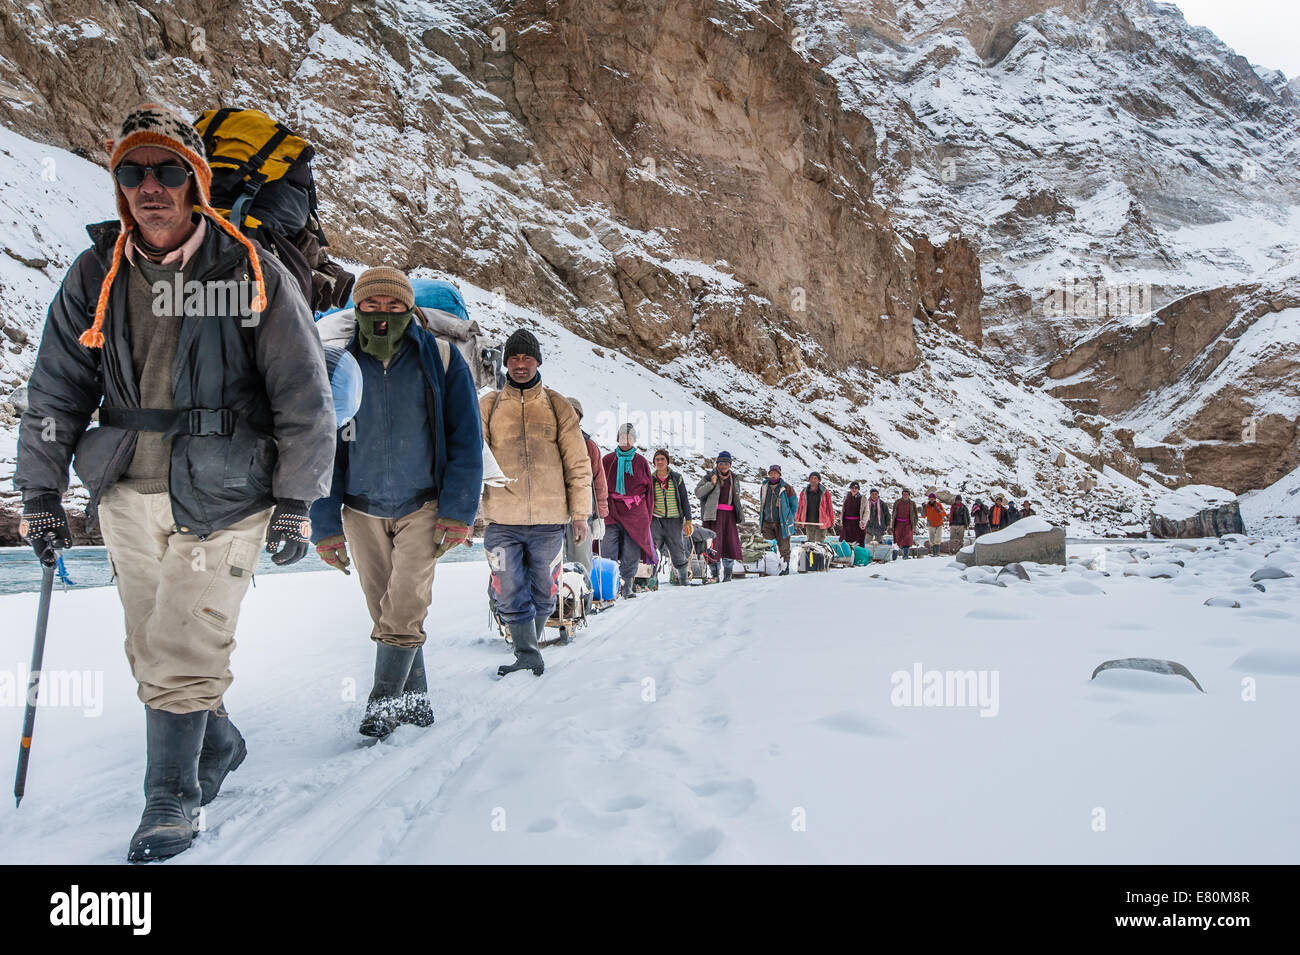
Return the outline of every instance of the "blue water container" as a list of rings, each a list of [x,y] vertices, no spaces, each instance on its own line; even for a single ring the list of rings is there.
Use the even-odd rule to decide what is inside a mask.
[[[614,560],[601,557],[594,557],[592,564],[592,579],[593,595],[596,600],[607,601],[615,599],[618,589],[619,574],[618,565]]]

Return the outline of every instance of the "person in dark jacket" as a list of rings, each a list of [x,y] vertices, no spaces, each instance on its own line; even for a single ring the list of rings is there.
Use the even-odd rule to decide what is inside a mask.
[[[713,468],[697,483],[695,494],[701,503],[701,520],[705,528],[714,532],[716,548],[721,561],[709,565],[710,575],[717,580],[721,564],[721,581],[726,582],[732,579],[735,560],[744,560],[739,534],[739,525],[745,520],[739,481],[732,469],[732,455],[727,451],[721,451],[716,455]]]
[[[859,482],[853,480],[850,484],[841,509],[841,539],[852,545],[859,546],[865,543],[864,516],[866,499],[861,496]]]
[[[1009,526],[1010,518],[1005,496],[999,493],[994,495],[993,503],[989,510],[989,521],[990,531],[995,532]]]
[[[779,575],[788,575],[790,570],[791,550],[790,538],[793,532],[798,504],[798,498],[794,488],[783,480],[781,466],[774,464],[768,468],[768,479],[760,485],[759,501],[760,531],[765,537],[776,540],[783,567]]]
[[[954,496],[949,515],[950,537],[950,544],[954,552],[958,551],[964,546],[965,534],[971,522],[970,511],[964,503],[962,496],[959,494]]]
[[[975,536],[977,538],[990,531],[989,509],[978,497],[970,508],[970,514]]]
[[[670,577],[674,583],[685,585],[688,577],[688,539],[693,529],[690,500],[681,474],[670,469],[670,459],[666,448],[655,451],[652,460],[653,466],[651,487],[652,509],[651,526],[653,543],[658,553],[668,552],[675,573]]]
[[[1037,513],[1032,507],[1031,502],[1026,498],[1020,510],[1020,517],[1026,517],[1033,516]]]
[[[910,551],[914,544],[914,533],[920,522],[920,510],[910,496],[910,491],[904,489],[893,507],[894,518],[892,523],[894,542],[902,552],[902,557],[907,558],[911,556]]]
[[[308,552],[310,503],[327,491],[334,450],[335,418],[323,350],[297,283],[273,256],[264,256],[210,205],[211,172],[200,135],[186,120],[152,103],[129,112],[110,147],[119,221],[89,226],[93,247],[77,257],[50,306],[20,425],[14,485],[23,496],[23,531],[43,561],[55,562],[54,546],[72,544],[62,504],[70,461],[90,495],[89,517],[98,519],[125,612],[126,652],[146,713],[145,810],[128,849],[129,862],[168,858],[191,846],[199,806],[214,799],[226,775],[242,763],[247,746],[223,707],[239,609],[264,541],[278,565],[292,564]],[[98,409],[99,427],[88,427]]]
[[[1008,517],[1008,524],[1014,523],[1022,516],[1020,511],[1013,499],[1007,503]]]
[[[863,524],[866,537],[874,541],[880,541],[886,535],[891,533],[891,508],[880,495],[878,489],[869,490],[869,497],[865,503],[864,524]]]
[[[423,651],[436,562],[449,549],[469,542],[482,488],[483,454],[477,397],[470,369],[458,350],[438,340],[419,322],[412,285],[401,270],[382,267],[367,270],[358,278],[353,293],[356,306],[348,318],[352,329],[346,349],[361,367],[362,399],[354,418],[340,429],[330,494],[313,505],[311,513],[317,552],[325,563],[346,573],[354,560],[370,615],[376,658],[373,684],[359,731],[364,736],[385,738],[403,723],[426,727],[435,721],[429,701]]]

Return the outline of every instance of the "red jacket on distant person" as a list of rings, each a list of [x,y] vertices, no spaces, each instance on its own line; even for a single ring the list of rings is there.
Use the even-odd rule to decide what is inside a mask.
[[[597,508],[596,513],[602,519],[609,517],[608,484],[599,447],[593,439],[586,437],[586,444],[591,463],[593,475],[593,490],[595,495]]]
[[[831,499],[832,495],[825,485],[820,485],[821,495],[819,507],[818,524],[822,529],[830,529],[835,523],[833,503]],[[800,493],[795,520],[797,526],[807,521],[807,502],[806,497],[807,487]]]

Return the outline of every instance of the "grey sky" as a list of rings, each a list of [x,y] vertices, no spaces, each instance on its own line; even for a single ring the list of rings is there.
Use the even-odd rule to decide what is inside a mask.
[[[1300,75],[1300,4],[1293,0],[1173,0],[1189,23],[1208,27],[1229,46],[1254,64],[1281,70],[1289,77]]]

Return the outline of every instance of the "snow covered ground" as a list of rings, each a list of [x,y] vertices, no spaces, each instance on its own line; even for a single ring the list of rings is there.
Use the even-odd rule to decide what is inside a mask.
[[[425,731],[405,726],[384,743],[365,747],[356,731],[374,660],[359,585],[328,572],[261,578],[244,605],[228,706],[248,740],[250,756],[207,810],[200,842],[170,864],[336,862],[954,862],[1295,863],[1300,857],[1296,726],[1300,716],[1300,535],[1287,538],[1071,546],[1071,568],[1031,566],[1029,582],[1003,576],[1001,586],[966,581],[948,559],[924,559],[789,578],[763,578],[637,597],[596,618],[573,646],[548,650],[545,676],[491,677],[508,651],[486,635],[485,566],[452,564],[439,571],[427,656],[438,723]],[[25,803],[0,802],[0,857],[6,862],[120,863],[142,807],[143,717],[121,649],[120,608],[112,589],[55,594],[46,670],[102,673],[102,697],[41,708]],[[0,740],[17,740],[22,712],[11,685],[24,679],[35,596],[1,597]],[[1189,668],[1206,692],[1178,676],[1114,669],[1088,679],[1102,661],[1135,656],[1175,660]],[[972,697],[923,706],[930,671],[970,674]],[[1267,564],[1297,576],[1251,584],[1250,575]]]

